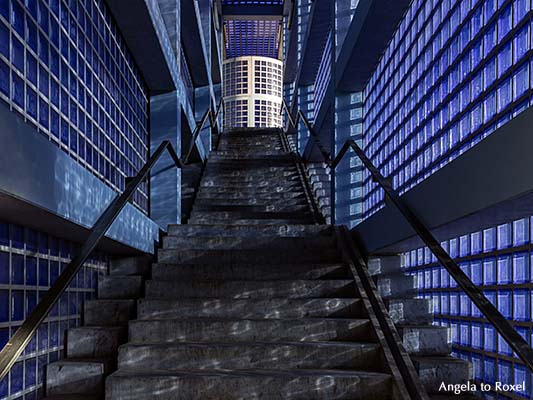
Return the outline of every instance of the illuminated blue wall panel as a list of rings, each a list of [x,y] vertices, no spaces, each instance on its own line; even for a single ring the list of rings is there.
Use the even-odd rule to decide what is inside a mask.
[[[395,187],[403,193],[473,146],[497,128],[530,106],[531,88],[531,0],[450,0],[428,1],[414,0],[364,91],[364,149],[384,175],[390,177]],[[365,171],[364,213],[366,217],[383,207],[383,193]]]
[[[0,99],[72,158],[116,191],[124,190],[126,177],[131,176],[145,163],[148,151],[148,98],[146,86],[104,2],[100,0],[49,0],[0,0]],[[141,187],[134,195],[134,203],[146,213],[148,205],[147,185],[143,183]]]

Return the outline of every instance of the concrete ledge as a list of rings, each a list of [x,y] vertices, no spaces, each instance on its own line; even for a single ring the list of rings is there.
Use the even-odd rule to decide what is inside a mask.
[[[531,215],[533,208],[533,163],[530,151],[533,145],[533,136],[529,133],[533,122],[533,109],[528,109],[518,116],[494,132],[488,137],[406,193],[402,197],[441,241],[464,234]],[[402,216],[393,205],[388,205],[354,228],[352,232],[361,242],[368,252],[398,252],[405,251],[423,245]]]
[[[71,158],[11,111],[5,105],[0,105],[0,140],[2,144],[2,157],[0,157],[0,218],[9,222],[21,224],[62,237],[67,237],[71,240],[82,241],[88,234],[87,228],[91,227],[106,207],[116,195],[114,191]],[[154,243],[159,239],[159,226],[133,206],[128,203],[106,234],[108,240],[103,245],[103,250],[119,253],[145,252],[154,253]]]

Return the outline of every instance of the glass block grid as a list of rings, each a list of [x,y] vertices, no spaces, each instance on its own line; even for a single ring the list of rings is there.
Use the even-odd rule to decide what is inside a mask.
[[[3,347],[71,259],[78,247],[74,243],[17,225],[0,222],[0,346]],[[9,373],[0,383],[0,399],[38,399],[42,394],[43,374],[45,365],[61,358],[64,343],[64,333],[67,329],[80,325],[81,311],[84,300],[95,298],[98,276],[105,273],[107,266],[107,257],[103,254],[97,253],[85,264],[76,276],[67,291],[53,308],[48,317],[41,325],[26,349]]]
[[[407,273],[417,275],[419,297],[432,299],[435,323],[451,328],[455,355],[473,362],[475,381],[493,384],[497,381],[511,384],[526,382],[526,391],[519,393],[493,394],[486,397],[492,399],[501,398],[532,399],[532,385],[531,374],[506,343],[486,320],[431,253],[428,248],[419,248],[403,254],[403,262]],[[533,217],[518,220],[442,242],[443,246],[475,284],[484,290],[485,295],[514,326],[531,346],[533,335],[532,306],[533,294]]]
[[[335,216],[335,223],[345,225],[351,228],[358,224],[362,219],[362,177],[363,167],[361,161],[353,152],[349,151],[337,166],[335,173],[335,204],[334,208]],[[336,95],[335,114],[335,149],[334,153],[338,154],[347,139],[352,139],[359,143],[362,141],[362,92],[357,93],[341,94]]]
[[[283,77],[283,64],[273,62],[266,60],[254,60],[254,94],[258,94],[269,95],[278,97],[282,97]]]
[[[238,99],[234,100],[225,100],[224,125],[225,128],[233,128],[248,127],[248,100],[245,99],[241,100]]]
[[[245,56],[263,56],[278,59],[282,24],[281,20],[224,20],[224,28],[225,58],[231,58]]]
[[[531,0],[434,0],[430,1],[414,0],[400,24],[364,92],[364,148],[372,160],[402,193],[416,185],[531,105]],[[365,171],[364,190],[364,213],[366,218],[383,206],[383,193]]]
[[[323,51],[322,56],[317,73],[315,80],[314,86],[315,90],[314,101],[315,118],[316,120],[316,115],[319,111],[323,100],[326,94],[327,88],[330,81],[331,75],[331,54],[332,40],[331,31],[330,31],[327,38]]]
[[[147,90],[140,74],[103,0],[25,0],[0,0],[0,99],[46,137],[93,174],[117,191],[124,190],[126,176],[132,176],[143,165],[147,158],[148,128]],[[134,203],[142,210],[146,212],[148,204],[147,185],[143,183],[141,188],[134,194]]]
[[[223,64],[223,96],[225,97],[248,94],[248,83],[249,85],[248,76],[249,76],[248,63],[247,58],[242,60],[236,60]]]
[[[180,49],[181,53],[180,54],[180,69],[182,80],[184,84],[187,98],[192,106],[194,103],[194,86],[185,54],[183,48],[183,44]]]
[[[314,120],[314,85],[308,85],[306,86],[299,86],[297,91],[298,101],[298,108],[306,117],[311,124]],[[297,128],[298,134],[298,149],[301,155],[304,151],[310,136],[309,132],[306,127],[303,123],[299,123]]]
[[[254,102],[254,121],[255,127],[281,127],[282,122],[282,118],[279,112],[280,108],[279,102],[277,102],[266,100],[262,100],[256,99]]]

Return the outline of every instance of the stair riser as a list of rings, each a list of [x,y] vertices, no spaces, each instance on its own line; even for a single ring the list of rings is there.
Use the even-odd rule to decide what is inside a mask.
[[[138,319],[169,319],[192,318],[223,318],[272,319],[319,318],[323,317],[338,318],[358,318],[363,316],[362,302],[357,299],[275,299],[233,300],[232,299],[191,299],[169,300],[144,299],[140,301],[138,308]]]
[[[257,219],[237,219],[233,220],[228,218],[221,218],[217,219],[213,218],[191,218],[189,223],[203,225],[222,224],[245,225],[262,225],[266,224],[270,225],[277,224],[281,225],[286,224],[301,224],[306,223],[310,224],[315,221],[310,217],[306,219],[299,218],[299,219]]]
[[[377,278],[377,289],[381,296],[386,299],[391,298],[400,298],[413,297],[416,293],[416,276],[412,275],[408,275],[398,274],[399,275],[381,276]]]
[[[315,238],[281,238],[271,237],[259,238],[252,240],[248,238],[236,237],[216,237],[186,238],[175,236],[167,236],[163,238],[163,249],[208,249],[212,250],[219,249],[273,249],[301,249],[302,251],[306,249],[329,248],[335,248],[335,240],[333,237]]]
[[[207,235],[228,236],[250,236],[256,238],[266,236],[291,237],[313,237],[319,235],[332,235],[333,231],[332,227],[328,225],[273,225],[269,226],[265,225],[243,226],[227,224],[227,225],[200,226],[188,225],[170,225],[168,229],[168,234],[178,236],[203,236]]]
[[[67,330],[67,356],[70,358],[103,358],[115,356],[118,350],[118,346],[126,340],[127,336],[125,328],[105,327],[107,328],[97,327],[81,327]]]
[[[127,325],[128,321],[135,317],[135,300],[91,300],[84,303],[84,323],[88,326],[120,326]]]
[[[296,373],[291,377],[257,376],[236,375],[232,378],[215,376],[198,378],[189,378],[173,376],[142,376],[133,378],[113,376],[107,381],[106,392],[106,399],[136,400],[153,399],[156,392],[158,400],[221,400],[240,399],[299,400],[337,400],[341,399],[364,400],[384,400],[390,398],[392,383],[390,378],[359,378],[349,377],[343,378],[332,376],[326,372],[323,377],[308,377],[300,376]]]
[[[106,366],[102,363],[94,362],[75,362],[60,361],[54,363],[48,364],[46,368],[46,392],[47,396],[76,394],[83,395],[99,395],[103,393]]]
[[[180,282],[146,281],[146,298],[176,299],[181,298],[227,298],[231,299],[248,298],[287,298],[352,297],[357,293],[352,281],[343,281],[328,280],[324,281],[261,281],[257,282],[251,281],[226,281],[218,282],[200,281]]]
[[[352,278],[347,268],[341,264],[328,266],[311,265],[305,264],[301,265],[266,265],[254,264],[250,265],[242,264],[219,264],[215,265],[205,264],[181,265],[164,264],[155,264],[152,268],[152,280],[159,280],[169,281],[182,280],[285,280],[308,279],[350,279]]]
[[[458,385],[464,385],[473,379],[473,369],[472,364],[463,360],[447,357],[414,357],[413,363],[420,377],[421,382],[428,393],[433,394],[443,393],[439,389],[442,383]]]
[[[264,213],[265,212],[304,212],[309,210],[309,205],[304,199],[297,202],[276,202],[276,203],[260,201],[259,199],[255,199],[256,205],[252,204],[247,204],[241,201],[237,201],[233,204],[225,204],[221,202],[218,205],[216,201],[209,202],[212,205],[207,205],[197,202],[194,205],[194,211],[199,212],[237,212],[241,210]]]
[[[98,287],[98,299],[135,299],[140,297],[142,292],[142,278],[139,276],[122,276],[115,275],[111,276],[104,276],[99,278]]]
[[[410,325],[420,325],[431,324],[433,321],[432,302],[428,299],[396,299],[394,300],[390,300],[387,305],[388,311],[393,323],[403,325],[409,324]]]
[[[129,343],[166,343],[192,341],[204,342],[221,341],[227,342],[274,341],[284,340],[289,341],[317,341],[344,340],[363,341],[368,339],[370,334],[370,326],[368,321],[362,320],[345,320],[341,319],[299,320],[192,320],[155,320],[145,321],[141,320],[131,321],[129,325]]]
[[[333,250],[313,251],[309,251],[305,253],[301,253],[286,251],[280,251],[275,253],[258,250],[233,250],[229,251],[217,250],[184,250],[186,251],[158,249],[158,262],[161,263],[191,264],[196,263],[205,264],[209,264],[213,263],[218,264],[236,264],[241,263],[250,264],[254,263],[269,264],[276,264],[327,263],[337,262],[341,261],[339,253]]]
[[[447,355],[451,353],[452,349],[451,333],[447,328],[439,326],[410,326],[408,327],[401,327],[398,329],[405,349],[410,355]]]
[[[190,369],[208,369],[212,368],[233,369],[291,369],[295,368],[318,369],[333,369],[338,368],[368,370],[376,367],[380,359],[379,345],[355,344],[348,345],[331,343],[303,344],[273,344],[188,344],[168,346],[157,346],[149,345],[141,346],[127,345],[120,348],[118,368],[159,369],[171,370]]]

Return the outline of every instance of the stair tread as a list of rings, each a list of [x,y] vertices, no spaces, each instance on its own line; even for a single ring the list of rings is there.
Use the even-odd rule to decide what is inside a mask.
[[[118,376],[145,375],[162,376],[166,375],[177,376],[188,376],[193,377],[210,376],[214,376],[222,378],[226,377],[229,378],[236,376],[250,377],[255,376],[268,376],[291,377],[314,376],[338,376],[355,377],[364,376],[380,378],[390,377],[390,375],[385,373],[372,372],[352,370],[328,369],[294,369],[282,370],[260,369],[238,369],[233,370],[217,369],[207,369],[195,370],[189,369],[185,370],[135,369],[119,369],[110,376]]]

